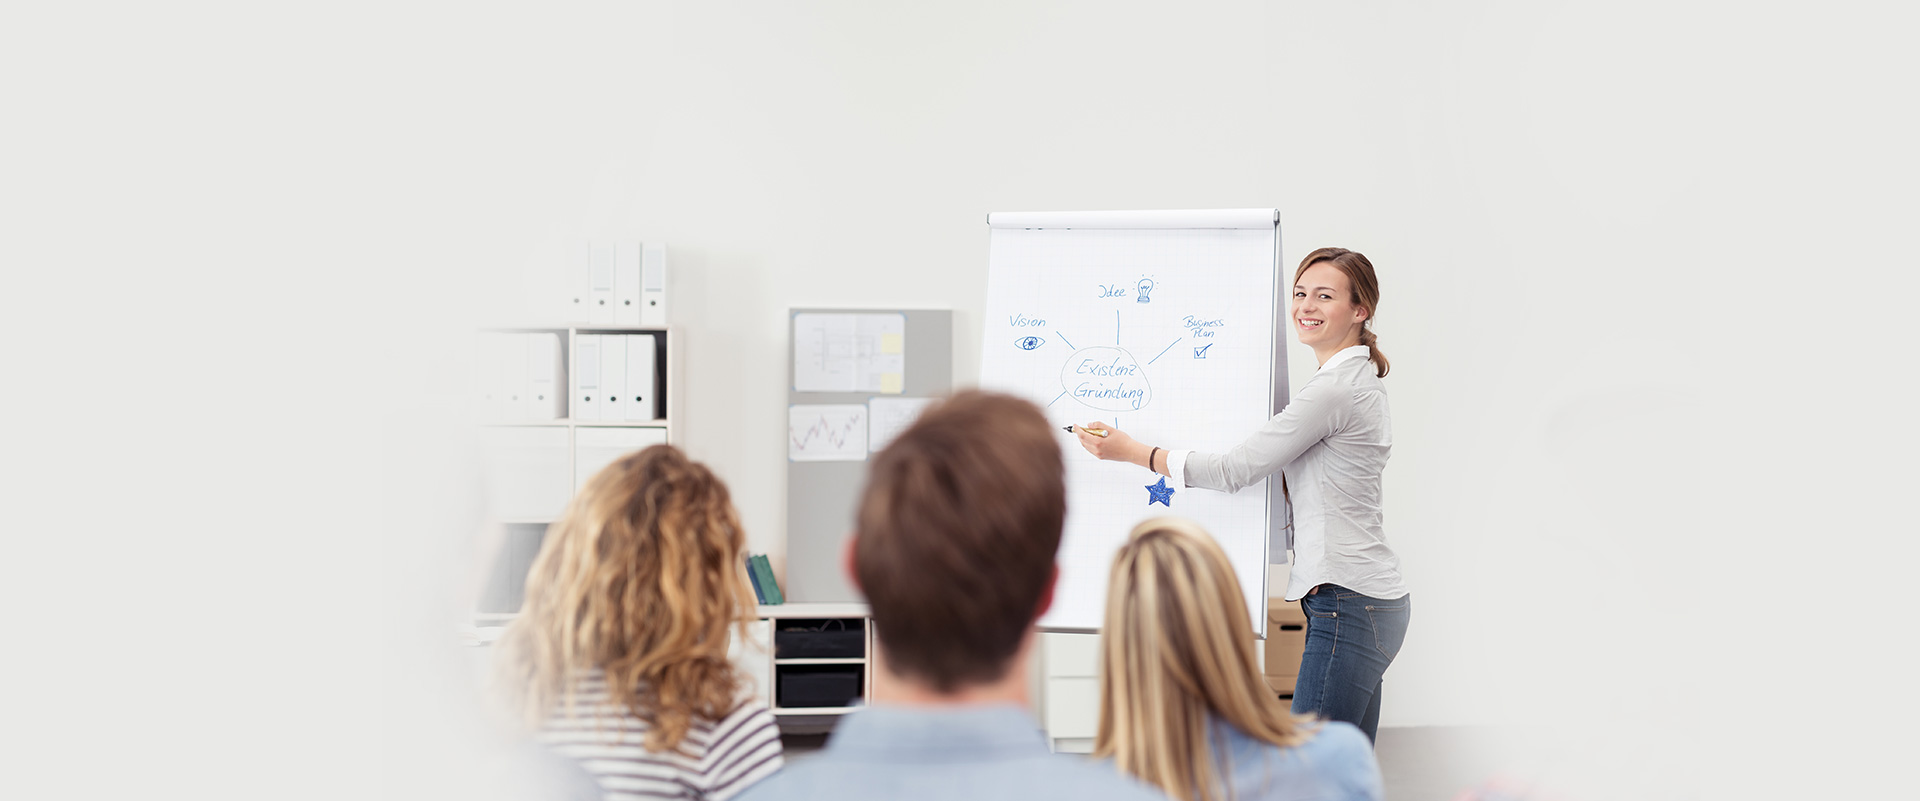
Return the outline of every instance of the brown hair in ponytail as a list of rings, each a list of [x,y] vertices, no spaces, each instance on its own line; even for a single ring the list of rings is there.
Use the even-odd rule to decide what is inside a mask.
[[[1363,321],[1359,344],[1367,346],[1370,351],[1369,359],[1376,367],[1378,378],[1388,375],[1390,363],[1377,345],[1377,337],[1371,329],[1380,295],[1379,286],[1373,267],[1368,259],[1360,253],[1340,248],[1328,248],[1313,250],[1301,262],[1295,276],[1295,284],[1299,282],[1306,269],[1315,264],[1325,262],[1337,267],[1347,276],[1350,284],[1351,302],[1367,310],[1367,319]]]

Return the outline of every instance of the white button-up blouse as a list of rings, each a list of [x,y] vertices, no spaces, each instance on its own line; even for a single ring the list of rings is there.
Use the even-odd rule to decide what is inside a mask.
[[[1282,411],[1236,447],[1221,455],[1174,449],[1167,464],[1178,488],[1194,487],[1233,492],[1277,473],[1284,475],[1291,503],[1293,562],[1285,598],[1296,601],[1318,584],[1333,583],[1378,599],[1400,598],[1409,593],[1400,574],[1398,557],[1387,543],[1382,523],[1382,472],[1390,456],[1392,442],[1388,398],[1363,346],[1353,346],[1330,357]]]

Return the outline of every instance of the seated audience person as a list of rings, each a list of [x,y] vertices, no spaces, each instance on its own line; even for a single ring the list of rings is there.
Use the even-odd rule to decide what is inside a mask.
[[[847,555],[850,574],[870,604],[880,659],[871,705],[841,718],[825,749],[750,790],[743,799],[1019,801],[1025,799],[1097,798],[1112,801],[1164,798],[1086,758],[1054,755],[1027,707],[1028,665],[1038,638],[1034,624],[1050,605],[1058,573],[1055,563],[1066,509],[1063,464],[1059,443],[1040,409],[1028,401],[992,393],[965,391],[933,406],[872,460]]]
[[[1192,521],[1167,517],[1143,521],[1116,555],[1111,569],[1101,642],[1100,713],[1094,756],[1111,760],[1120,771],[1159,788],[1178,801],[1254,801],[1378,801],[1382,796],[1382,778],[1368,738],[1353,724],[1294,716],[1265,682],[1256,663],[1254,633],[1242,589],[1222,548]]]
[[[744,572],[744,535],[726,486],[705,467],[671,446],[657,445],[617,460],[593,477],[552,525],[527,578],[524,607],[499,641],[499,678],[511,694],[516,715],[548,748],[577,760],[597,780],[607,799],[669,797],[728,799],[781,768],[782,750],[775,721],[763,704],[747,701],[751,684],[728,662],[729,631],[752,617],[755,602]]]

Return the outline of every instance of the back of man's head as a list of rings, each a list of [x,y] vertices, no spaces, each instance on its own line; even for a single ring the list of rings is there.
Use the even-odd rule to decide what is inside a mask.
[[[1004,677],[1051,584],[1066,508],[1062,454],[1049,424],[1038,406],[1010,395],[966,390],[932,407],[873,459],[859,511],[854,556],[856,578],[868,601],[891,670],[943,693]]]

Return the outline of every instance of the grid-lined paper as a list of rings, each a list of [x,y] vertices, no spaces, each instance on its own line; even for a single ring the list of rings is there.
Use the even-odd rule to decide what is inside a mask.
[[[1274,395],[1276,228],[1270,225],[1254,228],[992,229],[981,385],[1027,398],[1043,406],[1056,429],[1069,424],[1111,423],[1148,445],[1209,451],[1228,450],[1270,418]],[[1062,578],[1042,627],[1057,630],[1093,630],[1101,626],[1111,557],[1133,526],[1150,517],[1169,514],[1194,519],[1215,536],[1234,564],[1255,628],[1264,623],[1269,510],[1266,482],[1229,494],[1199,489],[1178,490],[1168,506],[1152,503],[1148,487],[1163,477],[1135,465],[1097,461],[1066,431],[1057,431],[1066,457],[1069,510],[1059,561]]]

